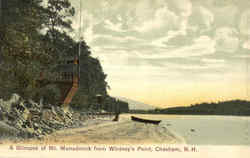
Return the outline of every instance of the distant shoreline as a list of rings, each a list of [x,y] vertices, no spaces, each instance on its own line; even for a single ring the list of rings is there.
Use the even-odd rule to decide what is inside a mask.
[[[192,113],[188,114],[173,113],[150,113],[144,112],[146,113],[140,112],[130,112],[127,114],[140,114],[144,115],[142,114],[158,115],[171,115],[186,116],[195,116],[193,115],[198,116],[239,116],[239,117],[243,116],[250,117],[250,115],[236,115],[222,114],[202,114],[196,113],[190,114]]]
[[[184,115],[213,115],[232,116],[250,116],[250,101],[240,100],[230,100],[232,101],[227,101],[215,103],[205,103],[197,104],[185,107],[185,106],[178,107],[174,107],[162,109],[157,108],[153,110],[130,110],[130,113],[135,114],[165,114]]]

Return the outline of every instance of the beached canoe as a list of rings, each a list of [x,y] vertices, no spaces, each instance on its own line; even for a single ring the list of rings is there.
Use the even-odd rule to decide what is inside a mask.
[[[131,116],[131,120],[134,121],[145,123],[155,124],[157,125],[162,121],[160,120],[152,120],[140,118],[133,116]]]

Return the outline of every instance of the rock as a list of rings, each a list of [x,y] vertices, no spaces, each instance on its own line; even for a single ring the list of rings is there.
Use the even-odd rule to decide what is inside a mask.
[[[52,120],[54,115],[51,110],[46,110],[48,109],[42,111],[42,119],[45,120]]]
[[[0,106],[0,121],[4,120],[5,114],[3,108],[1,107],[1,103]]]
[[[63,108],[61,108],[65,114],[66,113],[69,112],[69,106],[64,104],[60,106]]]
[[[16,137],[18,133],[18,130],[13,127],[10,126],[4,122],[0,121],[0,138],[1,138]]]
[[[1,107],[4,107],[5,111],[9,113],[11,110],[13,105],[15,105],[19,104],[20,98],[20,96],[16,94],[13,94],[9,100],[7,101],[3,101],[5,100],[0,99],[0,103]]]
[[[18,104],[18,102],[19,102],[21,97],[17,94],[14,93],[14,95],[13,93],[9,101],[7,101],[11,104]]]
[[[19,131],[18,136],[22,138],[31,138],[35,136],[35,132],[33,128],[32,128],[26,127],[28,128],[24,128]]]
[[[6,124],[6,126],[10,127],[16,131],[16,135],[23,138],[32,138],[30,137],[42,138],[42,136],[49,134],[56,130],[72,127],[82,126],[81,116],[78,112],[74,112],[71,108],[65,108],[48,104],[47,105],[41,104],[43,103],[38,104],[31,100],[22,100],[22,98],[16,94],[13,94],[10,100],[6,101],[0,100],[0,120]]]
[[[80,120],[81,115],[79,114],[81,113],[75,113],[72,115],[72,119],[76,120]]]
[[[22,118],[23,116],[24,120],[28,120],[30,113],[31,112],[27,109],[26,108],[22,114]]]
[[[4,106],[4,110],[7,112],[10,112],[11,110],[11,103],[10,102],[6,102],[1,99],[0,100],[0,104],[2,108],[2,111]]]
[[[54,106],[51,107],[51,112],[55,115],[57,115],[57,113]]]
[[[30,103],[26,100],[22,102],[26,108],[31,108],[32,106],[32,104]]]
[[[39,105],[35,102],[33,100],[29,99],[28,102],[28,103],[32,105],[33,108],[39,108]]]
[[[43,103],[44,99],[42,97],[39,102],[40,107],[43,107]]]
[[[29,112],[28,120],[34,122],[39,122],[41,119],[42,114],[39,110],[35,109],[30,109],[30,114]]]
[[[72,120],[72,113],[68,112],[67,111],[66,115],[68,118]]]
[[[42,108],[44,109],[48,109],[51,110],[53,106],[54,105],[48,104],[43,104]]]

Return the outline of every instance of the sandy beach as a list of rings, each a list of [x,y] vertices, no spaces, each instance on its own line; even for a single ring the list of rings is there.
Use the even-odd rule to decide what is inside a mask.
[[[119,122],[114,122],[109,118],[98,118],[93,120],[89,120],[84,123],[86,123],[83,127],[79,128],[69,129],[57,131],[47,136],[40,140],[36,139],[31,139],[14,143],[19,144],[127,144],[125,145],[132,144],[181,144],[185,142],[175,135],[164,126],[158,125],[147,124],[134,122],[130,120],[130,114],[126,114],[120,116]],[[4,142],[7,143],[12,143],[10,142]]]

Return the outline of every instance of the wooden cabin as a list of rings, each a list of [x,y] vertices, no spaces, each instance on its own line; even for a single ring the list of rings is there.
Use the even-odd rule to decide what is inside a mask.
[[[80,71],[79,61],[79,57],[74,57],[76,58],[69,58],[62,61],[59,61],[58,65],[54,68],[50,74],[51,75],[44,75],[43,71],[42,73],[41,71],[40,76],[39,82],[42,83],[39,85],[44,86],[50,84],[54,84],[59,88],[61,97],[60,101],[62,105],[67,105],[69,104],[76,93],[79,87]]]

